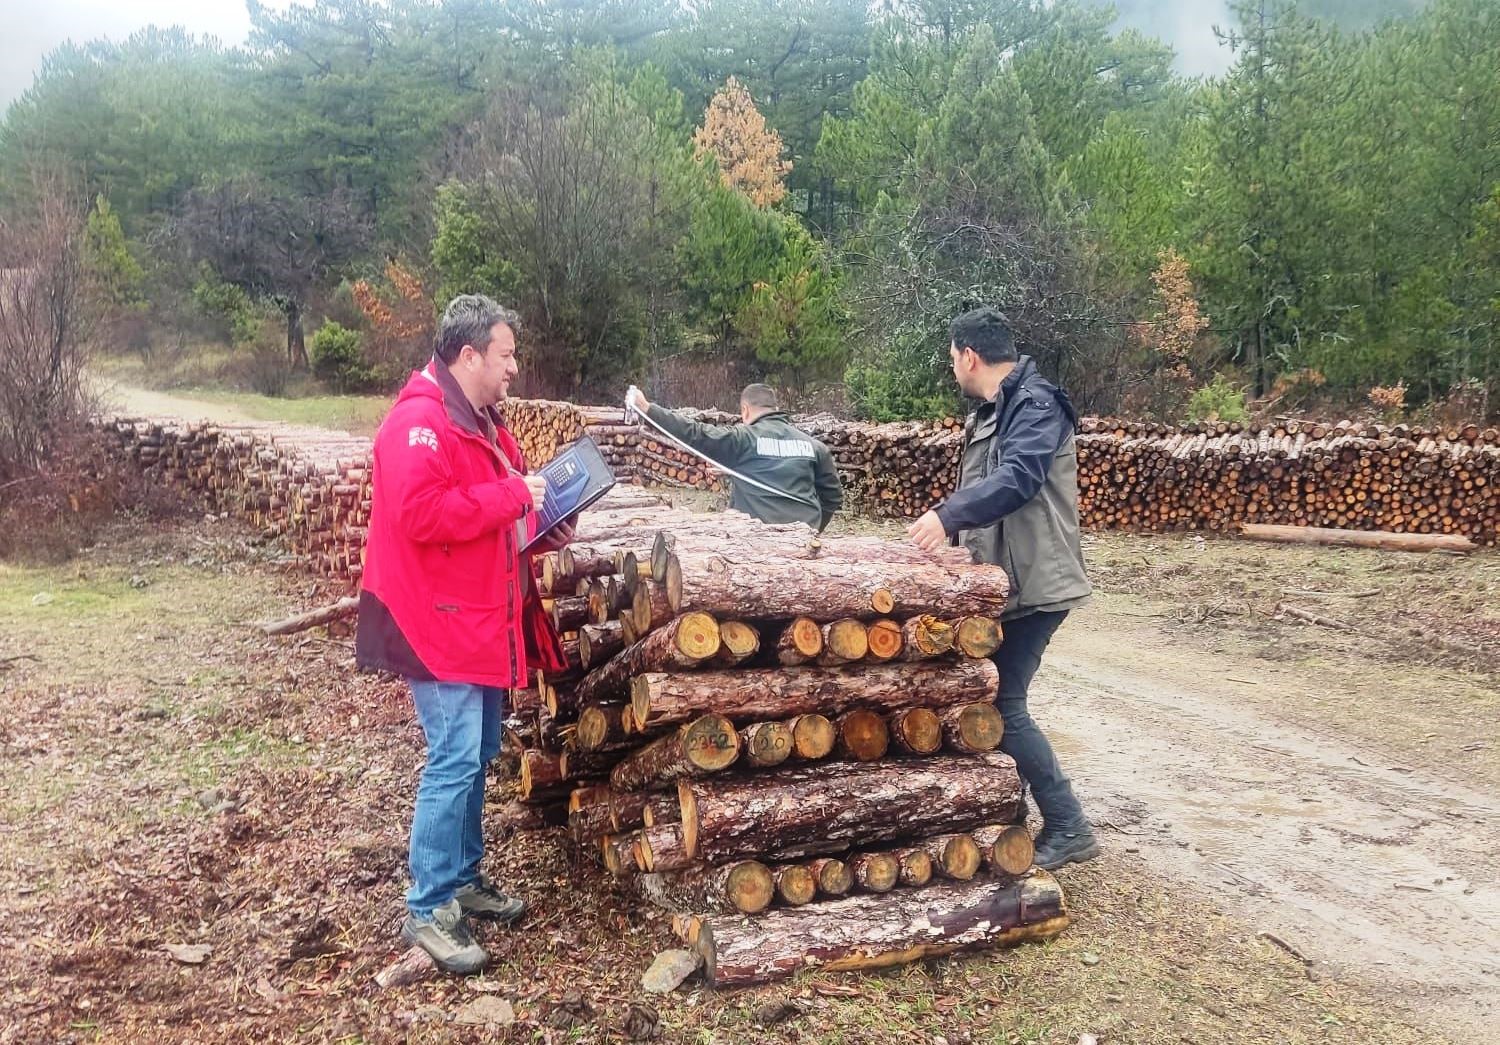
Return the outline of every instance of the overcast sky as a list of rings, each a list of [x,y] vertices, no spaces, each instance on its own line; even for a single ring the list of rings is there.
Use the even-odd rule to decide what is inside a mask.
[[[29,87],[45,56],[69,38],[79,43],[102,37],[121,41],[137,30],[153,24],[163,27],[181,25],[193,33],[214,35],[227,44],[243,43],[250,26],[243,0],[0,0],[0,110]],[[269,6],[282,7],[287,4],[273,0]]]
[[[193,33],[214,35],[227,45],[240,44],[248,34],[249,24],[243,0],[0,0],[0,111],[29,86],[45,55],[70,38],[80,43],[103,36],[117,41],[148,25],[181,25]],[[1229,52],[1217,45],[1211,26],[1227,21],[1224,0],[1116,0],[1124,21],[1171,42],[1178,51],[1178,70],[1189,75],[1220,72],[1229,65]],[[285,7],[289,0],[270,0],[270,6]]]

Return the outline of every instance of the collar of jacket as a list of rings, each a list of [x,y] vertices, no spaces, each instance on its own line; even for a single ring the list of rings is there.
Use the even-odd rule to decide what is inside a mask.
[[[492,453],[500,466],[502,475],[519,474],[499,445],[497,432],[504,422],[495,407],[486,407],[482,413],[475,409],[448,368],[434,357],[426,368],[418,372],[437,387],[446,413],[451,423],[464,432],[481,440]]]
[[[495,442],[495,431],[503,423],[497,410],[492,406],[484,408],[483,412],[477,410],[469,400],[449,368],[434,356],[428,366],[420,372],[436,384],[441,391],[443,403],[450,420],[458,427],[491,443]]]
[[[789,422],[789,416],[787,412],[782,410],[772,410],[757,417],[746,426],[751,427],[763,421],[777,419]]]

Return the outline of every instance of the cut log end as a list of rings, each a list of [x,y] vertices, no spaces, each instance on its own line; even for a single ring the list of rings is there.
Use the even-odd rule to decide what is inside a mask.
[[[796,666],[807,662],[819,656],[823,649],[823,631],[819,624],[808,617],[798,617],[791,621],[779,636],[777,643],[777,653],[779,662],[786,666]]]
[[[750,625],[739,621],[724,621],[719,624],[721,645],[715,659],[720,663],[732,665],[741,663],[755,655],[760,650],[760,637],[758,631]]]
[[[904,646],[904,639],[901,626],[893,620],[884,619],[873,622],[867,629],[867,640],[868,656],[871,661],[882,662],[894,660],[902,653]]]
[[[920,887],[927,885],[933,877],[933,862],[928,853],[918,848],[899,850],[896,854],[900,867],[899,881],[903,886]]]
[[[974,703],[949,709],[941,715],[943,739],[951,749],[968,753],[981,753],[996,750],[1003,739],[1004,726],[1003,718],[994,705],[986,703]]]
[[[977,659],[988,657],[998,650],[1003,640],[1002,630],[999,621],[988,617],[968,616],[955,621],[955,646],[966,656]]]
[[[832,752],[838,736],[837,728],[830,719],[820,714],[812,713],[797,716],[788,723],[792,733],[792,752],[797,758],[805,760],[816,760],[825,758]]]
[[[969,834],[957,833],[926,840],[921,847],[932,858],[934,872],[956,881],[968,881],[976,875],[983,861],[979,846]]]
[[[873,761],[882,758],[887,752],[890,741],[889,730],[883,717],[876,712],[865,709],[855,709],[840,716],[838,720],[838,735],[837,750],[841,756],[861,761]]]
[[[754,723],[741,732],[741,738],[745,761],[750,765],[759,768],[773,767],[787,760],[792,753],[793,741],[793,730],[787,723],[773,722]]]
[[[933,754],[941,749],[943,742],[943,726],[938,714],[929,708],[910,708],[893,712],[889,722],[891,741],[903,752],[915,755]]]
[[[821,858],[810,862],[807,866],[814,876],[819,894],[830,897],[838,897],[846,895],[853,888],[853,876],[845,862],[834,858]]]
[[[736,909],[745,914],[759,913],[769,907],[777,892],[776,882],[770,869],[758,861],[746,860],[732,865],[726,873],[724,888],[726,896]]]
[[[868,651],[868,629],[862,622],[851,618],[838,620],[825,625],[822,630],[823,651],[818,658],[818,664],[826,666],[834,666],[856,662],[863,659]]]
[[[870,604],[873,611],[883,616],[889,614],[894,610],[896,603],[893,593],[886,588],[877,588],[871,595]]]
[[[986,863],[996,872],[1013,876],[1021,875],[1031,868],[1034,860],[1034,841],[1026,828],[1020,825],[1008,825],[1002,829],[994,840],[984,851]]]
[[[849,859],[848,864],[854,883],[863,891],[880,893],[889,891],[895,887],[900,877],[900,863],[897,857],[889,853],[856,853]]]
[[[718,623],[711,615],[699,612],[691,612],[679,618],[675,628],[675,646],[684,657],[697,661],[702,661],[714,656],[720,650],[721,636]]]
[[[816,897],[818,889],[818,879],[808,867],[800,865],[788,865],[778,869],[775,873],[776,895],[785,903],[792,906],[800,906],[809,903]]]

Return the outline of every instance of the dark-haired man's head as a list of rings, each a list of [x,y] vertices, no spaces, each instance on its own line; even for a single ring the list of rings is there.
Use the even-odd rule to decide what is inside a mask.
[[[1019,358],[1008,319],[996,309],[986,306],[967,311],[953,320],[950,325],[950,351],[955,379],[964,395],[975,398],[990,399]]]

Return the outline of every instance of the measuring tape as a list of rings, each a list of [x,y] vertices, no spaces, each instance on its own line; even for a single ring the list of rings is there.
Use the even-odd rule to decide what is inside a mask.
[[[632,400],[638,388],[631,384],[625,398],[625,418],[628,424],[635,417],[645,422],[671,442],[704,461],[716,471],[773,495],[807,505],[821,512],[823,507],[818,502],[771,486],[735,471],[708,456],[669,432],[656,422],[633,407]]]

